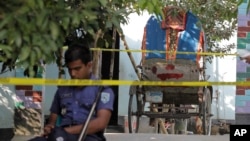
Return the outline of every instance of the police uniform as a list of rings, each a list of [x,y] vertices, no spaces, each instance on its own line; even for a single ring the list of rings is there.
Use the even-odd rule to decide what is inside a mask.
[[[67,127],[80,124],[84,124],[90,112],[92,105],[93,104],[98,92],[98,90],[100,86],[86,86],[81,88],[72,86],[66,86],[62,87],[58,87],[58,88],[55,95],[50,109],[51,113],[55,113],[61,116],[61,122],[59,126],[60,127]],[[96,106],[96,110],[93,114],[92,119],[96,117],[96,111],[103,109],[113,110],[114,94],[111,88],[107,87],[104,87],[101,93],[100,99]],[[89,135],[86,136],[85,140],[88,141],[101,141],[105,140],[104,134],[104,130],[95,134]],[[94,79],[93,75],[90,79]],[[59,134],[60,137],[60,133],[56,133]]]

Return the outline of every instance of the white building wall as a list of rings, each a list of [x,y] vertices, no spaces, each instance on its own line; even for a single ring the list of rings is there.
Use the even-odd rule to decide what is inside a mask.
[[[140,50],[141,48],[141,44],[143,36],[144,28],[145,25],[149,17],[150,16],[146,13],[145,13],[141,16],[136,15],[138,14],[131,14],[130,17],[129,24],[127,25],[122,25],[122,28],[124,32],[125,38],[129,47],[129,49],[134,50]],[[119,79],[122,80],[138,80],[137,74],[136,74],[128,55],[127,52],[120,52],[120,60],[119,65],[120,63],[119,74]],[[119,86],[119,97],[118,101],[119,105],[118,110],[118,116],[122,116],[127,115],[128,111],[129,93],[129,87],[131,86]],[[136,64],[139,65],[139,64],[141,60],[141,52],[131,52]],[[125,50],[124,44],[122,40],[120,42],[120,48],[121,50]]]
[[[43,104],[43,113],[44,115],[48,115],[50,114],[50,110],[49,110],[57,88],[57,86],[53,85],[48,85],[44,87],[44,95],[43,99],[44,97]],[[56,64],[48,64],[47,66],[46,64],[45,78],[48,79],[58,79],[58,68]]]
[[[215,85],[217,86],[213,86],[213,98],[214,96],[212,103],[212,111],[214,115],[212,118],[214,119],[218,119],[235,120],[235,104],[236,86],[228,85]],[[227,55],[223,57],[214,57],[212,61],[213,61],[213,63],[207,65],[207,73],[210,74],[210,79],[207,81],[222,82],[235,82],[236,80],[236,56],[231,55]],[[233,37],[230,41],[236,43],[236,38]],[[235,53],[236,51],[234,48],[231,52],[231,53]]]

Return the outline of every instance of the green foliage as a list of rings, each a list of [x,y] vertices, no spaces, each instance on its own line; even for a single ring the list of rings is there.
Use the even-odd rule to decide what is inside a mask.
[[[120,23],[126,23],[126,19],[130,12],[134,12],[134,8],[125,9],[130,5],[136,1],[132,0],[127,0],[125,4],[122,0],[115,0],[111,1],[105,0],[24,0],[14,0],[16,1],[4,2],[0,1],[0,51],[1,53],[0,62],[3,62],[5,67],[1,70],[4,71],[7,65],[11,70],[16,66],[22,66],[32,71],[33,66],[40,65],[40,61],[43,60],[47,63],[55,62],[58,59],[56,53],[65,43],[65,37],[67,36],[78,28],[81,28],[95,37],[95,32],[101,28],[104,32],[116,25],[121,32]]]
[[[208,45],[208,52],[215,52],[228,53],[231,49],[237,47],[234,43],[227,46],[222,47],[218,44],[222,40],[229,40],[237,30],[237,20],[238,4],[238,0],[186,0],[179,2],[171,0],[165,0],[166,4],[169,5],[178,6],[188,11],[188,10],[195,14],[200,20],[205,33],[206,41]]]
[[[129,14],[135,12],[139,14],[143,11],[147,11],[151,14],[162,15],[162,8],[166,5],[172,5],[179,6],[196,14],[201,19],[208,41],[211,50],[220,51],[216,43],[222,39],[228,39],[236,29],[237,15],[237,0],[223,0],[219,1],[213,0],[186,0],[178,2],[178,0],[14,0],[9,2],[0,1],[0,62],[3,62],[2,72],[8,68],[13,69],[17,66],[22,66],[30,71],[31,77],[34,66],[41,66],[40,61],[42,60],[47,63],[58,62],[58,52],[65,43],[65,37],[69,37],[73,31],[80,28],[82,29],[91,35],[93,39],[97,38],[96,32],[100,30],[105,33],[111,29],[114,28],[123,33],[120,24],[127,24]],[[112,37],[104,34],[98,38],[97,47],[106,47],[112,44]]]

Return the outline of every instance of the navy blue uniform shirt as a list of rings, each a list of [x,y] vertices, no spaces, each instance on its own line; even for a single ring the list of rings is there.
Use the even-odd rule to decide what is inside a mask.
[[[55,113],[61,116],[61,121],[60,126],[71,125],[81,124],[86,122],[84,121],[86,121],[93,103],[96,97],[98,92],[99,86],[86,86],[81,88],[72,86],[65,86],[61,87],[58,87],[58,90],[57,90],[52,103],[50,110],[53,113]],[[104,87],[101,93],[100,99],[96,106],[96,108],[95,112],[92,117],[93,118],[97,117],[96,116],[96,111],[103,109],[113,110],[114,96],[112,89],[108,87]]]

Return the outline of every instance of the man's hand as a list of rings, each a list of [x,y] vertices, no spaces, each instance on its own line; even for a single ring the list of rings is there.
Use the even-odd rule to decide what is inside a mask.
[[[50,134],[54,127],[54,125],[50,124],[46,124],[48,125],[45,125],[44,129],[44,133],[41,135],[47,137],[48,135],[49,134]]]
[[[82,127],[83,129],[83,124],[78,124],[80,125],[69,126],[71,127],[65,127],[64,129],[67,133],[72,134],[77,134],[81,133]]]

